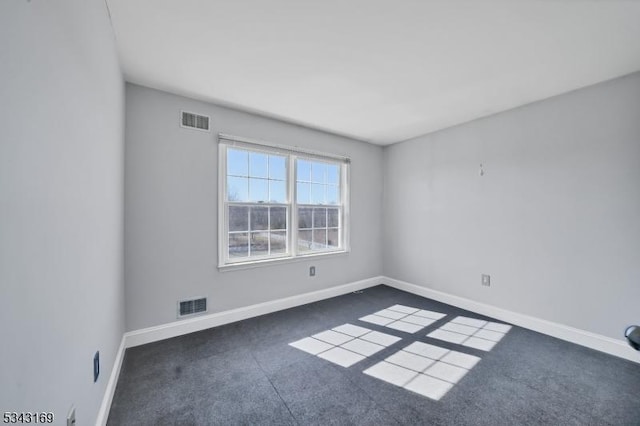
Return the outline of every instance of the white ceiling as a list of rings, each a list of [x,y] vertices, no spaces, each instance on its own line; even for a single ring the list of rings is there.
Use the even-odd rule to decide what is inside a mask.
[[[640,70],[640,1],[518,0],[487,1],[329,0],[108,0],[124,75],[127,81],[257,113],[378,144],[393,143]]]

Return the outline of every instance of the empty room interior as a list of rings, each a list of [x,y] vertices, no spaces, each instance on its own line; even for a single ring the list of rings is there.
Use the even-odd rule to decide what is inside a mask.
[[[640,1],[514,1],[62,0],[3,0],[0,4],[0,276],[0,408],[3,424],[45,423],[63,425],[397,425],[640,425]]]

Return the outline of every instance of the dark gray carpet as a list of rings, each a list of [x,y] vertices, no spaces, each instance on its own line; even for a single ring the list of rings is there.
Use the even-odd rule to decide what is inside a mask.
[[[458,315],[489,319],[480,315],[384,286],[378,286],[357,294],[351,294],[127,350],[109,416],[108,425],[272,425],[349,424],[376,425],[410,424],[433,425],[640,425],[640,365],[515,326],[489,353],[429,338],[424,335]],[[416,340],[478,356],[483,359],[438,402],[361,373],[367,368]],[[348,368],[344,368],[289,346],[289,343],[347,322],[403,338],[400,342]],[[445,318],[414,334],[362,322],[358,318],[395,304],[400,304],[449,314]]]

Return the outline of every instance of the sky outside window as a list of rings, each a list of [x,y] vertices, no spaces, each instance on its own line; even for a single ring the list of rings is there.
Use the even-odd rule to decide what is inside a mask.
[[[286,157],[239,149],[230,148],[227,151],[227,197],[229,201],[248,202],[282,203],[286,203]]]

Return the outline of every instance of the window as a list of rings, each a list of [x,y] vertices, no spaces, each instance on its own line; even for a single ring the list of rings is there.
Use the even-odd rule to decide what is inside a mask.
[[[219,201],[219,267],[348,251],[348,158],[295,150],[220,134]]]

